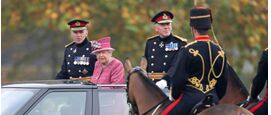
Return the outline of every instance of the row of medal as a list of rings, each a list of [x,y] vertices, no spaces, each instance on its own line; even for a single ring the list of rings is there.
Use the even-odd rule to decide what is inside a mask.
[[[174,51],[178,50],[178,43],[176,43],[170,42],[169,44],[165,44],[165,51]]]
[[[77,56],[73,58],[75,59],[74,60],[73,64],[76,65],[89,65],[89,57],[84,57]]]

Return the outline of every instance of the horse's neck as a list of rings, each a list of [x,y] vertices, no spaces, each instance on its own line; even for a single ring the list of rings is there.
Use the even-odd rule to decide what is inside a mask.
[[[227,90],[225,95],[220,102],[220,103],[225,104],[238,104],[244,101],[244,99],[245,101],[248,95],[248,92],[241,80],[240,80],[238,76],[234,70],[231,66],[229,66],[228,83]]]
[[[139,110],[139,113],[142,114],[150,110],[151,108],[152,110],[148,113],[152,113],[152,112],[158,105],[160,103],[164,100],[165,97],[161,96],[162,95],[157,95],[157,94],[150,91],[148,95],[143,95],[139,94],[138,96],[139,96],[143,97],[138,99],[139,100],[135,100],[137,101],[137,105]]]
[[[166,98],[168,98],[162,93],[164,92],[159,91],[159,89],[152,86],[154,84],[148,84],[139,80],[141,82],[136,82],[138,83],[134,84],[138,86],[134,87],[134,92],[133,90],[135,100],[139,110],[140,114],[142,114],[158,104]]]

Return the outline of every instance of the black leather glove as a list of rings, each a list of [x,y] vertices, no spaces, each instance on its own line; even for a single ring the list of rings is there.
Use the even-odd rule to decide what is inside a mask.
[[[249,103],[258,102],[260,100],[262,99],[258,96],[257,98],[253,98],[250,96],[248,96],[247,100]]]
[[[254,103],[259,101],[262,99],[258,96],[257,98],[252,98],[250,95],[249,97],[248,95],[247,100],[240,104],[240,107],[244,107],[245,108],[252,103]]]

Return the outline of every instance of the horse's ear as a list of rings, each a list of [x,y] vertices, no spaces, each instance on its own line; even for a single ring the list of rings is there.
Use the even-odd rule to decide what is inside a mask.
[[[140,63],[140,67],[145,70],[146,70],[147,66],[147,59],[143,56],[141,59]]]
[[[127,72],[130,72],[131,68],[132,70],[132,65],[130,60],[129,57],[126,57],[124,65]]]

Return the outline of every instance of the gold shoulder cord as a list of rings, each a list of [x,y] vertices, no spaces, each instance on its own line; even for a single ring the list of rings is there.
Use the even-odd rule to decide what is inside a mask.
[[[209,90],[213,89],[215,86],[217,82],[217,80],[215,79],[210,80],[210,77],[211,71],[212,73],[215,78],[219,78],[221,75],[224,69],[224,61],[225,63],[224,52],[222,50],[218,51],[218,54],[214,60],[213,62],[212,59],[212,54],[211,49],[210,42],[208,42],[209,53],[210,59],[210,63],[211,67],[209,72],[208,75],[208,80],[209,84],[207,85],[206,86],[206,92]],[[215,71],[214,70],[214,65],[219,57],[222,57],[223,61],[222,60],[222,65],[219,75],[216,75]]]
[[[199,52],[198,50],[195,50],[191,48],[190,47],[189,51],[192,55],[193,53],[194,58],[195,57],[198,55],[200,58],[201,59],[203,68],[202,69],[202,75],[200,81],[202,81],[204,77],[205,71],[205,67],[204,69],[205,65],[204,60],[202,56]]]
[[[220,46],[219,42],[218,41],[214,32],[212,24],[211,25],[211,30],[216,43]]]
[[[208,43],[208,47],[210,59],[210,63],[211,67],[208,73],[208,83],[205,88],[204,90],[203,85],[201,82],[204,78],[205,70],[205,65],[204,60],[202,56],[199,51],[191,48],[189,49],[189,53],[193,54],[194,57],[199,56],[202,62],[202,75],[200,79],[199,80],[196,76],[192,76],[194,77],[188,79],[188,81],[193,85],[187,85],[189,86],[199,90],[204,93],[205,93],[213,89],[214,89],[215,86],[217,82],[217,80],[215,79],[210,80],[210,76],[211,72],[213,74],[215,78],[219,78],[221,75],[224,69],[224,61],[225,63],[224,53],[221,49],[221,51],[218,51],[218,54],[214,60],[213,62],[212,55],[210,41],[206,42]],[[214,70],[214,65],[219,57],[222,57],[223,59],[222,67],[220,72],[217,76]]]
[[[213,62],[212,59],[212,54],[211,49],[210,42],[208,42],[209,53],[210,59],[210,63],[211,67],[209,72],[208,75],[208,81],[210,81],[210,75],[212,71],[212,75],[213,74],[215,78],[219,78],[221,75],[224,69],[224,64],[225,60],[224,53],[222,50],[217,52],[219,53],[218,54],[214,60]],[[220,72],[217,76],[214,70],[214,65],[219,57],[222,57],[223,61],[222,62],[222,67]]]
[[[177,35],[172,35],[175,37],[180,40],[184,42],[188,42],[186,41],[188,40]]]
[[[210,80],[210,75],[212,71],[213,76],[218,79],[222,74],[224,70],[224,66],[225,62],[224,52],[217,39],[213,29],[213,27],[211,24],[211,28],[214,39],[217,45],[220,49],[220,51],[218,51],[218,54],[214,60],[213,62],[212,60],[211,47],[209,41],[208,43],[209,51],[211,66],[210,70],[208,74],[208,79],[209,83],[210,84],[206,85],[206,90],[211,89],[209,90],[213,89],[217,82],[217,80],[215,79]],[[214,65],[219,57],[222,57],[223,61],[222,62],[222,66],[219,74],[217,76],[214,70]]]
[[[195,41],[191,42],[184,46],[186,48],[191,45],[197,43],[196,39]]]
[[[213,26],[211,23],[211,28],[213,36],[214,36],[215,41],[220,49],[220,51],[218,51],[218,56],[215,58],[214,63],[210,63],[212,64],[211,68],[212,67],[211,69],[213,74],[215,78],[219,78],[221,75],[224,69],[224,61],[225,63],[224,50],[223,52],[222,48],[219,43],[214,32]],[[219,75],[216,75],[213,69],[213,67],[215,63],[219,56],[221,56],[223,60],[222,63],[222,67],[220,72]],[[209,47],[209,51],[212,51],[210,49]]]
[[[219,78],[221,75],[224,69],[224,65],[225,61],[224,52],[222,51],[218,51],[218,54],[214,61],[214,63],[212,65],[212,72],[215,78]],[[219,57],[222,57],[223,61],[222,62],[222,67],[220,73],[217,75],[216,75],[214,70],[213,67],[216,61]]]
[[[199,52],[198,50],[195,50],[191,48],[190,47],[189,51],[192,55],[193,53],[193,56],[199,56],[202,62],[202,67],[203,65],[202,71],[202,75],[200,81],[196,76],[192,76],[194,77],[188,79],[188,81],[193,85],[187,85],[189,86],[199,90],[203,92],[204,94],[205,92],[203,88],[203,84],[200,82],[203,80],[205,72],[205,67],[204,69],[205,65],[204,60],[202,56]]]
[[[73,44],[75,42],[72,42],[66,45],[65,44],[65,48],[66,48]]]

